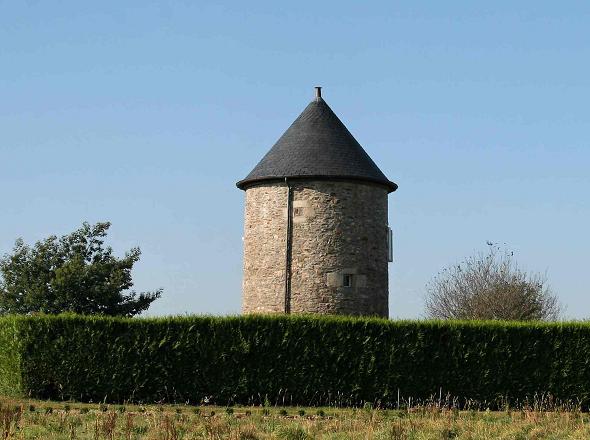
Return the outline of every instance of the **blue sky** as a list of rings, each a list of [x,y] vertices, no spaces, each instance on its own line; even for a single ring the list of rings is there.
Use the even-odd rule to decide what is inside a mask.
[[[390,222],[396,237],[396,262],[390,266],[390,316],[412,318],[423,316],[423,287],[438,271],[484,248],[487,240],[507,245],[524,269],[544,273],[572,319],[590,317],[589,281],[590,155],[590,2],[392,2],[266,2],[89,2],[0,1],[0,254],[9,252],[18,236],[30,243],[52,234],[67,234],[83,222],[112,221],[110,243],[118,253],[139,245],[144,253],[133,274],[138,291],[164,287],[164,296],[152,306],[150,314],[238,314],[241,291],[243,196],[234,183],[245,176],[313,97],[313,85],[323,85],[323,96],[388,177],[400,186],[390,197]]]

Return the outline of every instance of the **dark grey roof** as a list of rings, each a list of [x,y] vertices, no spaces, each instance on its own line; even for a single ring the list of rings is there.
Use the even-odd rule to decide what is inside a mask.
[[[389,181],[328,105],[321,97],[317,97],[305,109],[250,173],[247,177],[237,183],[238,188],[245,189],[250,185],[262,181],[290,178],[310,178],[359,180],[382,184],[391,192],[397,190],[397,185]]]

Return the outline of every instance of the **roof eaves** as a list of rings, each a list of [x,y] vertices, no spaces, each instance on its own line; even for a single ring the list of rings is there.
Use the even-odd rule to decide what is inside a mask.
[[[245,191],[250,187],[260,183],[282,182],[286,181],[299,180],[345,181],[362,182],[376,184],[387,187],[389,193],[396,191],[399,188],[397,184],[388,180],[386,181],[359,176],[352,176],[348,175],[344,176],[332,175],[334,176],[318,175],[297,175],[295,176],[290,176],[286,177],[278,176],[268,176],[256,178],[244,179],[236,183],[236,186],[240,189]]]

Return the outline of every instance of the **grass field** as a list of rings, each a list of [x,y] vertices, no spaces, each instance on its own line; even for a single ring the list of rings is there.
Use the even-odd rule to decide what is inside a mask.
[[[238,440],[275,439],[301,440],[306,439],[558,439],[590,439],[590,414],[577,412],[557,412],[523,411],[487,412],[444,410],[437,408],[415,408],[409,411],[358,409],[273,407],[236,407],[230,408],[207,406],[200,407],[178,406],[95,405],[0,398],[0,425],[3,439],[144,439],[165,440],[188,439],[234,439]]]

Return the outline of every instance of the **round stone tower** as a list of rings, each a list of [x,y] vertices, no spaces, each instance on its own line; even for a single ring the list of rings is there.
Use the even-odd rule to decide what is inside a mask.
[[[238,182],[237,186],[246,192],[244,246],[243,313],[314,313],[388,316],[388,263],[391,259],[391,238],[387,223],[388,193],[395,191],[398,186],[387,179],[323,99],[321,95],[321,88],[317,87],[314,99],[245,179]]]

